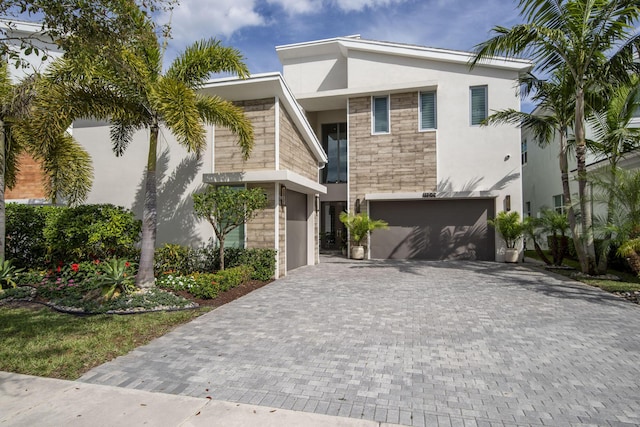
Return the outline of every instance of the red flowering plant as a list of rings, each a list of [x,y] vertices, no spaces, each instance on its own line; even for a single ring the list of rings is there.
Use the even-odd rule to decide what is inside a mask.
[[[98,266],[92,262],[84,261],[86,262],[76,262],[68,263],[60,262],[44,276],[40,285],[41,288],[46,287],[51,292],[58,292],[66,293],[70,292],[77,293],[82,293],[95,286],[94,282],[96,277],[100,274]],[[42,289],[46,294],[48,290]]]

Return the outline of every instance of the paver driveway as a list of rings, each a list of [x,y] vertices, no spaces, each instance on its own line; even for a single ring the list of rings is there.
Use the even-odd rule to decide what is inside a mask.
[[[322,265],[298,269],[286,277],[211,312],[133,352],[87,372],[80,381],[253,404],[417,426],[464,425],[640,425],[640,307],[592,288],[521,266],[474,262],[349,261],[324,257]]]

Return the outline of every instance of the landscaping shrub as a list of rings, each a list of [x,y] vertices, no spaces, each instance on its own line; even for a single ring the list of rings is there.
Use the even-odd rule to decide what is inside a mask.
[[[197,270],[191,270],[189,264],[190,264],[189,260],[193,250],[188,247],[175,244],[165,244],[164,246],[155,250],[154,258],[155,264],[155,270],[157,274],[164,274],[169,273],[177,275],[185,275]]]
[[[175,276],[186,275],[197,272],[211,273],[220,269],[219,254],[217,247],[211,244],[196,248],[177,245],[167,245],[156,250],[155,258],[156,272],[159,278],[166,273],[170,273]],[[251,279],[266,281],[271,279],[275,276],[276,251],[271,249],[253,249],[227,248],[225,257],[227,269],[240,266],[250,267],[251,273]]]
[[[238,286],[247,281],[251,279],[252,272],[252,268],[245,265],[223,270],[216,273],[216,277],[218,282],[218,286],[221,291],[226,291],[233,288]]]
[[[132,259],[137,257],[137,251],[134,246],[140,239],[141,222],[135,218],[132,212],[121,207],[107,204],[99,205],[85,205],[74,207],[58,207],[49,213],[44,230],[44,235],[49,253],[49,258],[53,263],[64,262],[70,259],[81,261],[110,258],[114,257]]]
[[[32,268],[46,265],[47,247],[43,231],[45,227],[47,218],[51,211],[57,208],[50,206],[42,206],[8,203],[6,206],[6,244],[5,253],[6,259],[11,259],[17,268]]]
[[[216,297],[220,291],[218,275],[213,273],[194,273],[192,276],[196,284],[188,291],[197,298],[206,299],[212,299]]]

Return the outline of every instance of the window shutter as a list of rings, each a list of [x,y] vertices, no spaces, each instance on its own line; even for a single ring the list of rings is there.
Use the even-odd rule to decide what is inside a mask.
[[[471,87],[471,125],[480,125],[483,120],[487,117],[487,88],[484,86],[480,87]]]
[[[436,92],[422,92],[421,95],[421,129],[436,129]]]
[[[389,132],[388,113],[388,97],[374,97],[374,132],[379,133],[377,132],[384,133]]]

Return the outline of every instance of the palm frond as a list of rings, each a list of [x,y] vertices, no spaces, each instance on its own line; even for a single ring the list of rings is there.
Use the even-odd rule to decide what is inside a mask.
[[[206,145],[206,132],[200,117],[197,102],[197,97],[195,91],[187,86],[179,80],[167,78],[163,78],[153,87],[153,91],[150,96],[153,109],[158,112],[162,120],[176,137],[179,143],[184,146],[190,151],[201,152]]]
[[[34,157],[42,162],[43,170],[45,177],[45,192],[52,201],[62,199],[70,205],[75,205],[84,201],[90,192],[93,179],[93,171],[91,157],[69,134],[65,133],[61,135],[51,147],[44,153],[38,150],[30,151]]]
[[[239,138],[238,143],[242,151],[244,159],[248,159],[254,145],[254,138],[253,127],[250,120],[246,117],[242,109],[229,102],[217,97],[204,96],[198,95],[196,103],[201,117],[205,122],[230,129]]]
[[[249,70],[243,61],[244,59],[240,52],[235,48],[222,46],[220,42],[214,39],[210,39],[196,42],[187,48],[179,57],[175,59],[166,74],[166,77],[178,80],[190,87],[195,88],[201,86],[209,77],[213,73],[217,73],[224,72],[233,74],[243,78],[249,76]]]

